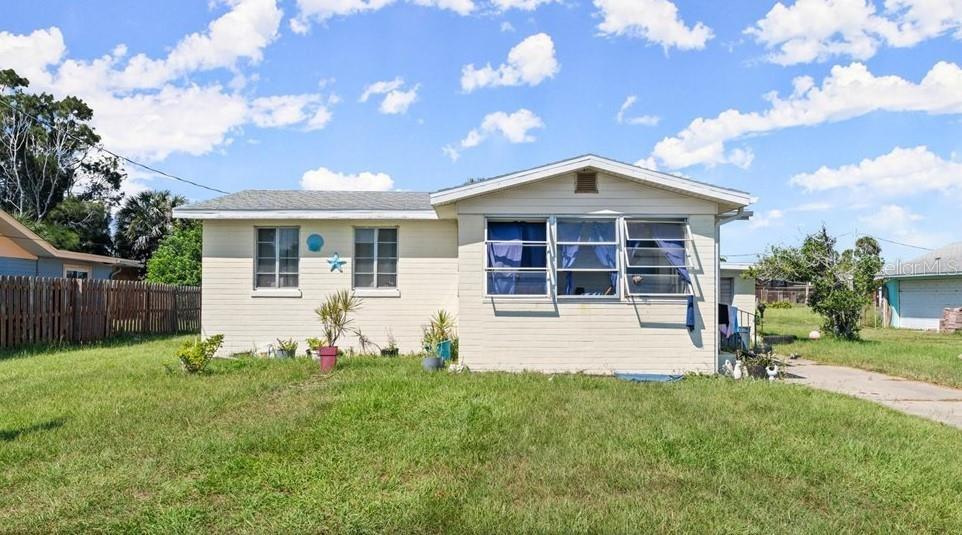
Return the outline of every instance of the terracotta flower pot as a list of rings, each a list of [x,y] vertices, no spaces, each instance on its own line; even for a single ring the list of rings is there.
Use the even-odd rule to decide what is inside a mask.
[[[338,349],[337,347],[327,346],[329,347],[322,347],[318,350],[320,357],[320,367],[323,372],[328,372],[334,369],[336,365]]]

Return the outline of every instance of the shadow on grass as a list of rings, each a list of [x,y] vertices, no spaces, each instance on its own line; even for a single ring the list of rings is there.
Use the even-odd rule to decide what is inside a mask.
[[[48,421],[19,428],[7,429],[0,430],[0,441],[9,442],[14,440],[22,435],[44,431],[50,431],[61,427],[66,420],[62,418],[56,418]]]
[[[0,361],[10,359],[23,358],[49,354],[55,352],[68,352],[99,348],[125,347],[149,342],[158,341],[189,335],[194,333],[188,333],[156,335],[122,335],[95,342],[75,344],[36,344],[0,350]]]

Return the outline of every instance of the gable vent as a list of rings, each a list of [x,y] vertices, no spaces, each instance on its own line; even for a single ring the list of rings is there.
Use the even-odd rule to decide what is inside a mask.
[[[597,180],[597,173],[591,172],[579,172],[576,177],[575,188],[575,193],[598,193]]]

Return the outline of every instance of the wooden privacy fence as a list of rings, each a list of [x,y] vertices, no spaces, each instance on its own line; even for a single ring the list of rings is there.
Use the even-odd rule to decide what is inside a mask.
[[[32,344],[88,342],[102,340],[118,334],[168,334],[199,331],[201,314],[201,288],[131,281],[89,280],[16,276],[0,276],[0,349]]]

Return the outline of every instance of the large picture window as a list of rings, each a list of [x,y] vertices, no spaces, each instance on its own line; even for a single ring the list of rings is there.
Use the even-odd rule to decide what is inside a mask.
[[[298,288],[299,258],[299,232],[297,227],[275,227],[271,228],[257,228],[255,279],[255,288]]]
[[[398,228],[355,228],[355,237],[353,275],[354,281],[354,288],[397,288],[398,240]]]
[[[517,221],[495,220],[487,220],[485,247],[485,274],[486,294],[494,296],[546,296],[549,292],[549,281],[547,255],[548,247],[547,220],[543,219]]]
[[[653,220],[625,219],[624,224],[625,245],[624,250],[626,285],[629,295],[691,295],[691,288],[689,249],[690,240],[685,220]]]
[[[556,251],[558,280],[558,295],[568,297],[609,297],[618,295],[619,281],[616,228],[615,219],[571,219],[559,218],[556,223],[557,239]]]

